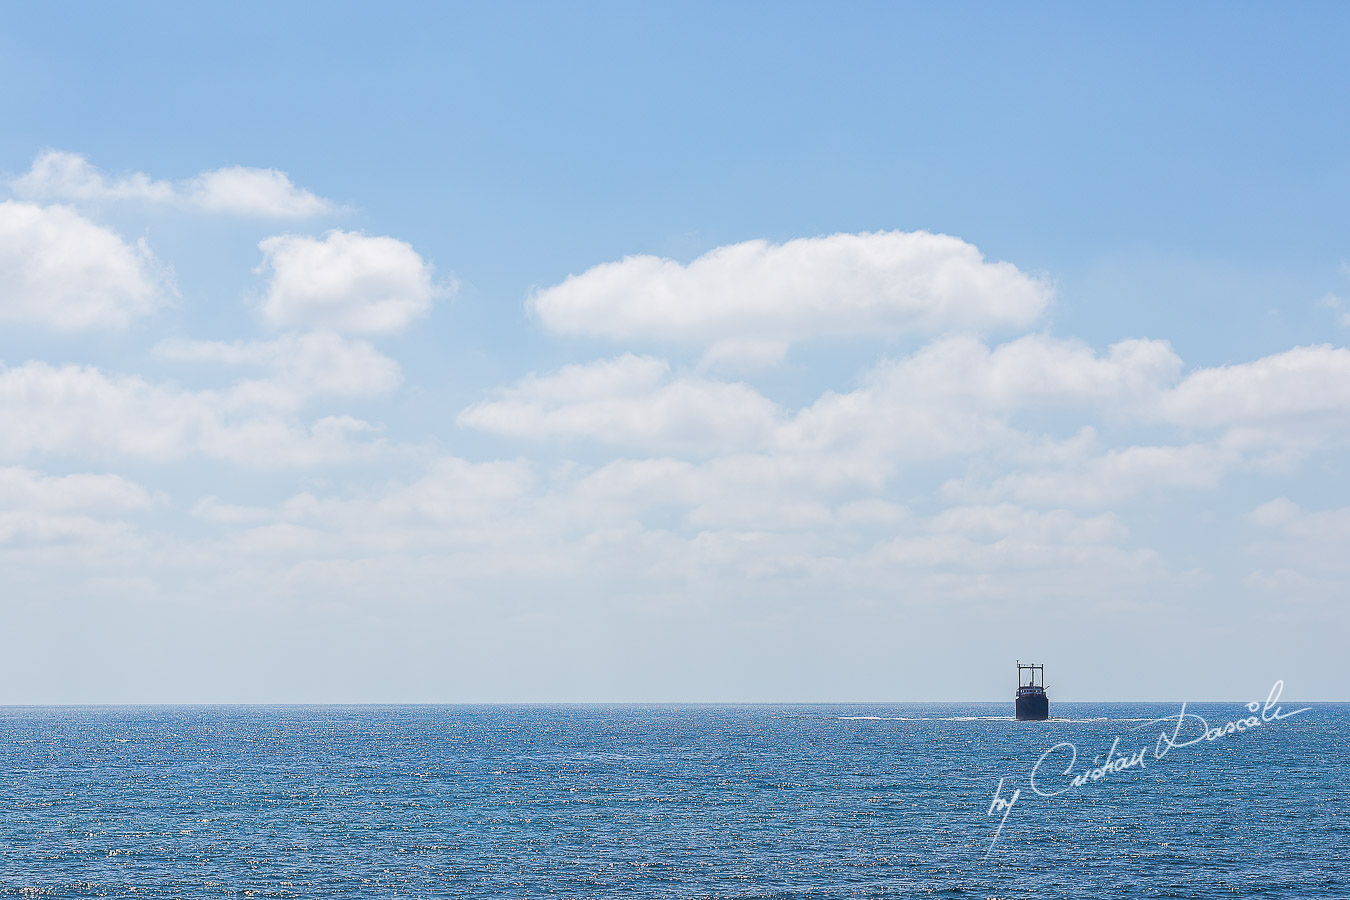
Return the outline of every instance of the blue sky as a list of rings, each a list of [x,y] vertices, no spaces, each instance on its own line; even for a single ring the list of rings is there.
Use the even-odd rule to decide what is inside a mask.
[[[1335,5],[1054,6],[738,5],[113,6],[11,5],[0,43],[0,555],[8,633],[0,702],[1001,699],[1013,659],[1041,658],[1064,699],[1249,698],[1283,677],[1290,695],[1344,699],[1350,412],[1350,128],[1344,9]]]

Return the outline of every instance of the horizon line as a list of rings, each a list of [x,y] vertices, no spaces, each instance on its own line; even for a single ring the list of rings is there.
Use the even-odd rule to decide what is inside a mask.
[[[823,706],[961,704],[1013,704],[1011,699],[992,700],[627,700],[544,700],[360,701],[76,701],[54,702],[0,702],[0,709],[97,707],[102,708],[169,707],[414,707],[535,706],[575,707],[580,706],[694,706],[721,707],[744,706]],[[1109,705],[1180,703],[1264,703],[1264,700],[1168,698],[1164,699],[1100,700],[1052,700],[1056,703]],[[1350,699],[1280,698],[1280,703],[1347,704]]]

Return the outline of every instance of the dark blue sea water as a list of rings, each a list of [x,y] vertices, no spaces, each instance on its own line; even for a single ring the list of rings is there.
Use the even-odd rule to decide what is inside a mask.
[[[1057,721],[1011,722],[1010,703],[786,706],[194,707],[0,708],[0,894],[25,896],[252,897],[1291,897],[1350,897],[1350,781],[1345,767],[1350,705],[1318,704],[1297,716],[1153,756],[1162,724],[1140,728],[1140,720],[1177,715],[1179,704],[1052,704]],[[1118,737],[1118,758],[1147,745],[1144,766],[1118,771],[1049,799],[1033,794],[1027,779],[1041,754],[1062,741],[1076,744],[1080,773]],[[1040,766],[1042,790],[1064,788],[1068,750],[1061,747]],[[987,814],[1001,778],[1003,799],[1020,790],[995,847],[986,855],[1001,816]],[[1217,726],[1249,713],[1237,703],[1189,705]],[[1177,742],[1200,732],[1192,721]]]

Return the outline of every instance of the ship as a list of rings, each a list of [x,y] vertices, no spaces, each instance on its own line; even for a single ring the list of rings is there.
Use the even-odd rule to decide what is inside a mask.
[[[1030,664],[1022,664],[1019,659],[1017,663],[1018,675],[1018,686],[1015,701],[1016,719],[1022,721],[1037,721],[1049,719],[1049,703],[1045,688],[1044,673],[1044,665]],[[1024,681],[1023,672],[1027,673]],[[1039,683],[1036,681],[1039,673]]]

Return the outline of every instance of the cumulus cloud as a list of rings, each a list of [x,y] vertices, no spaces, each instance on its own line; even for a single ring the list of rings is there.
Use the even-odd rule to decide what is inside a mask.
[[[780,244],[757,240],[717,248],[685,265],[653,256],[635,256],[597,266],[533,294],[528,305],[547,328],[558,333],[595,335],[619,340],[638,339],[674,340],[707,345],[715,358],[733,357],[744,351],[761,360],[771,359],[790,343],[823,336],[863,336],[958,330],[982,331],[1026,327],[1040,316],[1050,300],[1051,288],[1008,263],[986,261],[976,247],[953,237],[922,232],[882,232],[799,239]]]
[[[230,166],[201,174],[190,181],[183,194],[187,202],[209,212],[220,212],[274,218],[306,218],[332,212],[335,207],[332,203],[294,185],[287,174],[277,169]]]
[[[143,242],[130,245],[112,230],[92,223],[64,205],[47,207],[16,201],[0,201],[0,321],[36,323],[59,329],[80,329],[124,326],[132,319],[150,314],[169,301],[174,291],[171,277]]]
[[[0,467],[0,509],[22,509],[52,512],[89,511],[133,511],[147,509],[158,501],[157,495],[138,484],[118,475],[81,473],[62,476],[49,476],[25,467]]]
[[[133,173],[109,178],[78,154],[49,149],[38,156],[27,173],[11,180],[11,188],[20,196],[90,203],[125,200],[177,205],[212,212],[271,218],[305,218],[331,212],[336,208],[331,202],[293,184],[287,174],[276,169],[232,166],[206,172],[178,183],[153,179],[143,173]]]
[[[1210,432],[1229,455],[1229,462],[1273,472],[1291,472],[1312,453],[1346,445],[1350,430],[1350,349],[1326,345],[1297,347],[1249,362],[1198,369],[1129,412],[1132,419],[1141,424],[1176,426],[1184,436]]]
[[[975,500],[1008,499],[1039,506],[1099,507],[1125,500],[1146,492],[1170,491],[1174,489],[1209,489],[1215,487],[1224,476],[1242,462],[1241,454],[1232,448],[1214,444],[1191,444],[1182,446],[1128,446],[1078,460],[1057,460],[1054,467],[1039,466],[998,477],[991,484],[982,485],[971,479],[952,480],[943,485],[941,493],[949,499]]]
[[[874,469],[848,458],[775,453],[740,453],[721,456],[699,463],[670,458],[614,460],[576,478],[550,500],[564,508],[567,520],[598,525],[636,521],[678,513],[688,526],[703,529],[747,529],[777,531],[814,527],[833,529],[892,525],[908,516],[903,506],[867,497],[882,487]]]
[[[612,444],[713,450],[764,445],[770,441],[779,415],[778,407],[746,384],[714,381],[692,375],[673,376],[668,361],[626,353],[615,359],[568,366],[547,375],[534,374],[459,413],[458,424],[499,434],[531,438],[554,436],[587,438]]]
[[[1261,559],[1274,570],[1257,570],[1248,575],[1246,582],[1249,587],[1272,594],[1280,606],[1299,605],[1304,611],[1344,622],[1347,618],[1345,586],[1350,574],[1350,560],[1342,550],[1350,541],[1350,507],[1315,510],[1303,508],[1283,496],[1257,507],[1246,515],[1247,522],[1267,531],[1268,535],[1246,550],[1244,557]]]
[[[904,534],[878,545],[874,552],[879,559],[904,567],[950,569],[1002,574],[1012,570],[1084,569],[1118,572],[1134,564],[1157,570],[1157,556],[1149,551],[1130,550],[1122,546],[1129,532],[1112,512],[1086,517],[1063,509],[1037,510],[1006,503],[995,505],[961,506],[947,509],[923,522],[917,533]]]
[[[228,529],[242,527],[231,540],[237,548],[250,553],[283,553],[313,561],[353,556],[419,553],[450,549],[479,551],[485,547],[495,548],[495,564],[518,565],[510,546],[524,538],[538,539],[542,527],[536,516],[538,498],[530,493],[536,482],[530,466],[524,462],[498,461],[475,463],[451,456],[433,460],[417,478],[350,493],[340,497],[307,491],[268,507],[234,505],[214,496],[205,497],[193,507],[192,515]]]
[[[1288,470],[1316,449],[1344,445],[1350,418],[1350,350],[1326,346],[1298,347],[1246,363],[1198,369],[1179,379],[1181,363],[1163,342],[1122,342],[1103,358],[1081,358],[1052,378],[1033,366],[969,365],[967,382],[981,383],[994,371],[1004,401],[1025,402],[1031,398],[1071,400],[1099,408],[1105,417],[1124,424],[1176,427],[1178,438],[1198,431],[1212,433],[1210,439],[1167,445],[1133,445],[1097,452],[1093,441],[1060,445],[1068,454],[1049,454],[1040,448],[1031,468],[997,477],[982,485],[971,477],[947,482],[942,489],[946,497],[968,499],[1013,499],[1027,503],[1098,507],[1157,490],[1214,488],[1228,473],[1246,468]],[[1052,365],[1059,366],[1075,355],[1071,352]],[[990,355],[990,364],[1006,348],[1000,348]]]
[[[1248,521],[1261,527],[1277,529],[1292,538],[1318,544],[1336,544],[1343,545],[1350,541],[1350,507],[1327,510],[1305,510],[1283,496],[1261,505],[1248,514]]]
[[[267,379],[241,382],[230,389],[230,396],[235,405],[250,406],[298,407],[313,396],[371,396],[392,390],[402,382],[401,369],[395,361],[375,350],[369,343],[326,332],[311,332],[298,335],[285,335],[269,341],[239,341],[231,342],[173,339],[160,342],[154,353],[162,359],[234,366],[258,367],[270,370]]]
[[[234,553],[288,561],[308,574],[366,564],[385,570],[420,568],[434,559],[440,579],[540,577],[638,577],[647,590],[655,583],[725,584],[781,578],[816,579],[837,589],[841,578],[884,583],[889,575],[926,569],[972,574],[1080,570],[1154,578],[1160,569],[1154,556],[1123,548],[1128,529],[1111,513],[1083,516],[1064,510],[1037,511],[1010,504],[960,507],[926,518],[875,498],[852,499],[863,485],[845,486],[800,460],[751,455],[692,464],[678,459],[617,460],[593,470],[564,469],[545,477],[525,461],[474,463],[454,458],[437,459],[420,477],[353,492],[305,491],[274,506],[237,506],[213,496],[203,499],[192,512],[219,528]]]
[[[139,511],[161,504],[165,498],[127,479],[111,474],[79,474],[51,476],[23,467],[0,467],[0,548],[29,548],[36,545],[117,540],[129,530],[126,523],[108,516]]]
[[[1175,426],[1179,437],[1198,431],[1211,432],[1212,439],[1167,445],[1133,445],[1096,452],[1095,440],[1063,443],[1052,452],[1037,446],[1032,468],[1007,474],[982,485],[970,478],[947,481],[942,490],[948,498],[979,499],[1011,498],[1026,503],[1101,506],[1157,490],[1214,488],[1228,473],[1246,468],[1286,471],[1317,449],[1344,445],[1350,418],[1350,350],[1326,346],[1298,347],[1247,363],[1199,369],[1177,380],[1180,361],[1161,342],[1124,342],[1094,364],[1084,359],[1058,379],[1020,379],[1008,371],[998,380],[1023,400],[1034,394],[1095,402],[1116,423]],[[1116,355],[1134,361],[1122,370],[1106,364]],[[979,380],[981,369],[976,366],[971,377]]]
[[[459,424],[504,435],[539,439],[556,436],[583,437],[599,442],[650,448],[696,447],[710,453],[753,449],[860,454],[919,460],[1023,441],[1010,422],[1021,411],[1031,409],[1080,409],[1089,413],[1150,403],[1176,378],[1182,364],[1166,341],[1126,340],[1099,354],[1080,342],[1031,335],[991,348],[974,336],[944,337],[905,357],[883,361],[865,374],[858,388],[844,393],[829,392],[797,411],[786,410],[743,382],[727,382],[673,369],[665,360],[631,354],[529,376],[460,413]]]
[[[929,530],[938,533],[962,534],[969,537],[999,539],[1011,536],[1058,541],[1074,545],[1122,541],[1128,531],[1113,513],[1084,517],[1062,509],[1040,511],[1006,503],[997,505],[964,506],[947,509],[933,517],[928,524]]]
[[[432,267],[408,244],[395,238],[332,230],[321,239],[297,235],[272,236],[259,243],[265,259],[258,271],[269,279],[261,308],[266,320],[277,326],[307,326],[347,332],[382,333],[398,332],[429,309],[434,298],[449,290],[432,281]]]
[[[1323,429],[1328,425],[1340,428],[1350,422],[1350,349],[1319,344],[1295,348],[1246,363],[1202,369],[1189,375],[1161,401],[1160,411],[1168,420],[1181,425],[1216,427],[1295,428]]]
[[[914,383],[932,378],[936,390],[945,395],[967,394],[1008,409],[1028,405],[1102,406],[1135,404],[1151,401],[1158,391],[1179,377],[1183,364],[1166,340],[1133,339],[1117,342],[1100,355],[1082,341],[1029,335],[989,349],[966,337],[937,342],[918,353],[905,375]]]
[[[0,550],[15,550],[25,551],[35,546],[46,545],[66,545],[79,542],[107,544],[124,536],[129,529],[127,523],[117,520],[108,520],[86,515],[0,509]]]
[[[1287,470],[1317,448],[1343,445],[1350,420],[1350,351],[1327,347],[1298,348],[1241,365],[1198,370],[1182,377],[1183,363],[1165,340],[1125,340],[1099,352],[1078,341],[1030,335],[992,347],[969,335],[939,338],[912,354],[878,363],[848,392],[829,391],[797,410],[782,407],[745,383],[720,381],[674,368],[664,360],[630,354],[529,376],[463,411],[457,421],[464,426],[534,440],[565,437],[661,452],[680,451],[704,456],[756,452],[782,457],[842,460],[880,483],[908,462],[980,460],[972,473],[944,481],[941,496],[965,502],[1015,501],[1036,506],[1099,507],[1149,494],[1214,489],[1227,474],[1244,469]],[[1163,442],[1104,446],[1094,422],[1116,431],[1132,428]],[[1160,424],[1178,439],[1169,445],[1156,430]],[[1071,432],[1062,439],[1041,430],[1048,427]],[[1198,441],[1192,433],[1198,428],[1212,433]]]
[[[22,459],[49,454],[65,457],[167,460],[197,456],[254,465],[306,465],[368,457],[380,449],[380,443],[355,439],[373,429],[367,422],[343,416],[327,416],[307,425],[294,419],[288,406],[293,398],[283,392],[246,389],[240,393],[225,391],[193,391],[131,375],[109,375],[93,367],[32,362],[17,367],[0,369],[0,423],[0,459]],[[280,396],[283,409],[263,402]]]
[[[1111,515],[1084,519],[1057,510],[1046,513],[1019,509],[1016,529],[1008,534],[980,536],[934,528],[931,534],[903,535],[876,547],[872,555],[877,564],[914,569],[955,570],[997,575],[1001,580],[1009,571],[1046,570],[1077,571],[1079,579],[1099,579],[1106,572],[1113,578],[1158,578],[1164,567],[1154,551],[1123,548],[1118,542],[1124,531]],[[1000,592],[1004,585],[994,585],[994,592]]]
[[[174,187],[170,182],[153,180],[143,173],[134,173],[118,178],[108,179],[81,155],[49,149],[40,154],[34,161],[28,172],[10,181],[11,188],[21,196],[91,202],[106,200],[137,200],[153,202],[172,202],[175,197]]]
[[[783,439],[787,445],[820,449],[869,447],[880,453],[907,459],[922,459],[1018,445],[1030,438],[1014,429],[1014,419],[1023,412],[1064,411],[1095,417],[1106,411],[1130,407],[1156,395],[1182,365],[1166,341],[1124,340],[1100,355],[1081,342],[1031,335],[992,348],[970,335],[937,339],[909,356],[880,362],[866,373],[857,389],[843,393],[827,392],[784,424]]]

